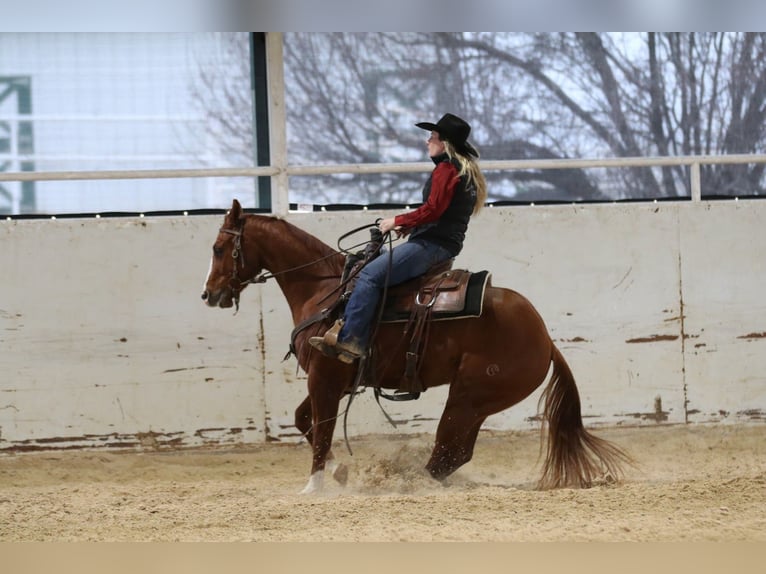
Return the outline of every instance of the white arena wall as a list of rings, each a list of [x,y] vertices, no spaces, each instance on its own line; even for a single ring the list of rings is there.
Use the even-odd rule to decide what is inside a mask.
[[[293,358],[283,362],[292,326],[276,282],[246,288],[239,312],[207,308],[199,298],[221,216],[0,221],[0,451],[90,447],[133,448],[183,447],[298,440],[292,412],[305,395],[306,380]],[[473,222],[457,267],[492,270],[494,284],[519,290],[535,304],[572,368],[579,386],[586,425],[763,422],[766,418],[766,201],[728,201],[487,208]],[[348,415],[348,434],[432,432],[436,426],[447,388],[429,389],[418,401],[382,404],[398,426],[392,429],[369,390],[355,399]],[[338,234],[392,212],[360,211],[289,214],[286,218],[334,246]],[[484,429],[536,429],[539,391],[517,406],[488,420]],[[342,419],[335,436],[343,436]]]

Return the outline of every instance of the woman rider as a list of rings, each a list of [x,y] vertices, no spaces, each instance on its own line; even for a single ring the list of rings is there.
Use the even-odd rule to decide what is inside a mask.
[[[390,265],[388,256],[375,258],[361,270],[340,322],[323,337],[310,337],[310,344],[329,356],[350,363],[366,354],[375,314],[387,277],[389,286],[396,285],[425,273],[435,265],[457,256],[462,249],[470,215],[477,214],[487,199],[486,181],[478,165],[479,152],[467,141],[471,130],[470,124],[448,112],[436,123],[422,122],[414,125],[431,133],[427,141],[428,153],[435,165],[423,188],[421,206],[415,210],[380,220],[379,227],[383,233],[394,231],[399,235],[408,235],[408,241],[395,247],[392,251]]]

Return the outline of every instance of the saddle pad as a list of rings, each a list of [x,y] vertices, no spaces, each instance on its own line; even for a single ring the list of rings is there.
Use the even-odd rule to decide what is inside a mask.
[[[452,270],[430,278],[426,285],[422,285],[422,279],[410,281],[390,289],[383,313],[382,321],[386,323],[408,321],[419,294],[422,303],[427,303],[431,300],[433,286],[439,286],[432,309],[432,320],[444,320],[481,316],[485,289],[491,278],[489,271],[471,272],[464,270]],[[459,307],[454,306],[456,301],[460,302]]]

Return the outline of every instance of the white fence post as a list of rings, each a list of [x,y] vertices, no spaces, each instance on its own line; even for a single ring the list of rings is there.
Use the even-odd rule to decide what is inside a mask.
[[[701,194],[700,171],[700,166],[699,162],[693,162],[690,166],[691,200],[695,202],[701,201]]]
[[[287,168],[288,164],[286,132],[286,119],[283,50],[283,35],[279,32],[266,32],[266,39],[269,119],[270,139],[271,165],[278,170],[272,180],[273,184],[271,200],[273,213],[277,215],[286,215],[289,210],[289,197]]]

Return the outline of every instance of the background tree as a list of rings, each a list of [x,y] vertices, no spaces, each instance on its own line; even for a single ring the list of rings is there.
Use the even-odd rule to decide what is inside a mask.
[[[293,33],[285,35],[285,62],[290,162],[307,164],[423,161],[426,135],[412,125],[417,121],[433,121],[447,110],[467,118],[473,126],[472,138],[485,159],[548,159],[761,153],[764,148],[764,115],[766,111],[766,33],[435,33],[335,34]],[[679,167],[489,171],[490,200],[590,200],[679,197],[690,195],[688,169]],[[371,203],[404,203],[418,200],[423,175],[385,174],[381,175],[293,178],[291,189],[301,198],[296,201]],[[705,166],[701,173],[704,195],[758,195],[763,185],[763,165]],[[239,122],[239,130],[250,126]]]
[[[219,51],[213,52],[205,50],[195,54],[197,65],[197,75],[190,87],[190,96],[194,105],[205,118],[205,136],[215,148],[215,153],[210,152],[210,158],[200,158],[205,163],[215,162],[211,167],[220,167],[220,157],[226,158],[229,166],[238,167],[252,165],[254,156],[253,127],[253,105],[251,91],[250,51],[248,35],[239,33],[220,33]]]

